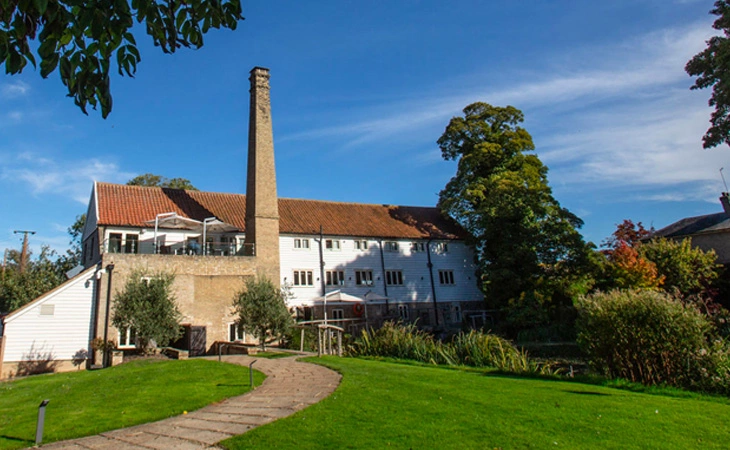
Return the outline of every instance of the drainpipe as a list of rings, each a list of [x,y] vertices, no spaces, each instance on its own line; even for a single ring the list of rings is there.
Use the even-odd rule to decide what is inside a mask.
[[[321,224],[320,227],[319,251],[320,265],[320,272],[321,288],[323,299],[323,310],[324,324],[327,325],[327,310],[326,308],[327,304],[325,282],[324,270],[325,264],[323,256],[323,247],[324,243],[323,234],[323,228]]]
[[[378,240],[380,250],[380,254],[382,274],[383,280],[384,294],[386,298],[386,314],[389,314],[389,305],[386,278],[384,259],[384,251],[382,239]]]
[[[430,245],[433,239],[429,239],[427,242],[427,259],[428,261],[427,266],[429,270],[430,280],[434,307],[435,321],[435,325],[438,327],[439,323],[436,294],[435,287],[433,272],[433,265],[431,259]]]
[[[112,274],[115,266],[114,266],[113,262],[106,266],[107,273],[108,277],[107,289],[106,308],[105,314],[104,335],[104,345],[108,340],[108,335],[110,308],[111,298],[112,278]],[[108,352],[104,350],[103,361],[103,366],[108,368]]]
[[[100,297],[100,284],[101,276],[102,272],[101,263],[99,263],[97,269],[94,276],[95,292],[94,317],[92,336],[92,339],[95,339],[98,335],[98,324],[101,298]],[[94,362],[96,365],[97,361]]]

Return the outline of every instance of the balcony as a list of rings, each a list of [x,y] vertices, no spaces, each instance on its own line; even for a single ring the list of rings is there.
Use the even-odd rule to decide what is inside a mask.
[[[156,247],[154,241],[142,241],[130,240],[122,241],[118,239],[107,239],[102,244],[102,254],[155,254],[176,256],[227,256],[231,257],[242,256],[255,256],[255,244],[239,243],[228,241],[208,241],[204,249],[196,240],[191,240],[166,244],[160,243]]]

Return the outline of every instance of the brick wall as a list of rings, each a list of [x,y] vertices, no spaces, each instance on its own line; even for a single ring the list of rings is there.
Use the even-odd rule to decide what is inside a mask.
[[[123,289],[130,274],[137,269],[143,269],[152,274],[162,271],[175,274],[173,289],[179,309],[183,315],[182,323],[198,326],[206,326],[206,344],[209,349],[216,340],[228,340],[228,324],[234,321],[232,303],[235,294],[242,289],[246,278],[254,276],[259,273],[257,257],[149,255],[126,254],[104,254],[101,267],[106,267],[111,263],[115,264],[112,272],[110,321],[112,316],[114,295]],[[97,337],[103,337],[107,300],[108,272],[102,276],[99,285],[100,295],[97,333]],[[108,339],[117,340],[117,332],[109,322]]]

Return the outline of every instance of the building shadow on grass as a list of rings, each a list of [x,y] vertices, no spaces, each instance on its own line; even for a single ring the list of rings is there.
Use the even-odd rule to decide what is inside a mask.
[[[611,394],[592,391],[587,391],[567,390],[563,390],[563,392],[564,392],[581,395],[596,396],[611,396]]]

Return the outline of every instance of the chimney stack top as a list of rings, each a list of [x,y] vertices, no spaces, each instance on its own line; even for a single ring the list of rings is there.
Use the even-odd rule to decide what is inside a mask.
[[[723,209],[725,213],[729,218],[730,216],[730,194],[727,192],[723,192],[720,197],[720,201],[723,207]]]

